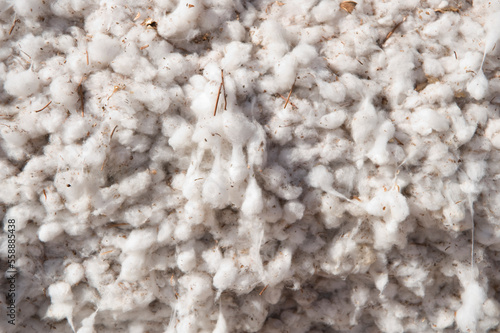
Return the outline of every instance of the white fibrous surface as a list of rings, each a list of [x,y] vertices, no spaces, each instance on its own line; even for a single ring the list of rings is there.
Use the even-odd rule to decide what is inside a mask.
[[[0,0],[0,216],[3,222],[0,244],[1,269],[7,270],[9,221],[15,219],[17,326],[0,321],[1,332],[131,332],[220,332],[498,332],[500,319],[500,48],[500,2],[483,0],[358,0],[350,3],[337,0],[124,0]],[[7,284],[2,281],[0,304],[6,305]]]

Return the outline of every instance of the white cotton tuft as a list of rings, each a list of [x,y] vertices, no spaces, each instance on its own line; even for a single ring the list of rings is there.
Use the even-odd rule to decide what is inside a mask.
[[[50,91],[52,98],[53,103],[61,104],[63,106],[68,109],[73,109],[78,101],[78,95],[74,93],[77,88],[77,84],[71,82],[70,77],[65,75],[66,76],[58,76],[53,79],[50,85]]]
[[[449,127],[449,123],[447,119],[434,110],[429,108],[421,108],[412,113],[410,119],[413,130],[421,135],[425,136],[430,134],[434,130],[439,132],[446,131]]]
[[[64,229],[61,223],[55,222],[51,222],[49,223],[44,224],[39,228],[38,233],[38,238],[43,242],[48,242],[54,239],[58,236],[63,233]]]
[[[477,100],[481,100],[482,99],[487,95],[488,89],[488,81],[484,74],[482,70],[480,70],[478,74],[467,84],[467,90],[472,97]]]
[[[219,314],[218,316],[217,323],[212,333],[226,333],[228,332],[227,325],[225,318],[221,310],[219,310]]]
[[[72,286],[77,284],[83,279],[85,274],[85,270],[83,266],[81,264],[77,263],[72,263],[66,267],[65,270],[65,281]]]
[[[221,208],[227,204],[228,198],[228,188],[229,186],[227,177],[225,173],[222,169],[219,164],[220,164],[217,157],[216,160],[208,177],[205,181],[203,185],[202,195],[204,202],[209,203],[213,207],[217,208]]]
[[[500,12],[493,12],[489,14],[488,19],[485,19],[486,25],[485,23],[485,28],[487,32],[486,36],[484,40],[485,48],[485,54],[489,53],[494,49],[495,45],[500,38]]]
[[[17,73],[13,71],[8,71],[4,84],[4,88],[7,93],[15,97],[24,98],[36,93],[40,90],[41,84],[40,80],[37,74],[29,69],[24,71]]]
[[[51,304],[47,310],[46,316],[53,319],[58,320],[67,319],[72,329],[74,330],[72,318],[73,310],[75,303],[73,299],[73,295],[71,290],[71,286],[67,283],[62,281],[51,284],[48,289],[48,293],[51,299]]]
[[[121,46],[118,40],[102,33],[98,33],[93,36],[91,41],[88,45],[89,60],[92,64],[103,65],[101,66],[109,65],[114,58],[119,54],[121,50]]]
[[[186,273],[192,270],[196,267],[196,254],[194,248],[190,248],[192,249],[185,250],[179,253],[177,257],[177,264],[180,270]]]
[[[326,190],[330,189],[332,184],[333,184],[334,178],[333,174],[329,172],[327,168],[323,165],[319,165],[314,167],[310,172],[307,177],[309,184],[313,187],[322,189],[326,191]]]
[[[225,57],[222,59],[221,64],[223,69],[229,71],[233,71],[239,68],[240,66],[248,61],[250,57],[252,46],[251,44],[238,42],[239,41],[234,41],[225,46],[224,51],[225,49]]]
[[[334,129],[340,127],[345,121],[347,117],[346,112],[343,110],[337,110],[339,111],[334,111],[322,116],[318,122],[319,127],[321,127],[327,129]]]
[[[371,159],[374,164],[381,165],[385,164],[389,162],[389,153],[387,150],[387,144],[389,140],[393,137],[395,132],[395,128],[391,121],[388,120],[381,124],[377,132],[375,143],[370,151],[366,156]]]
[[[489,139],[491,143],[495,148],[500,149],[500,119],[489,119],[487,127],[485,131],[485,136]]]
[[[246,143],[250,137],[254,134],[255,126],[243,114],[229,111],[222,114],[222,119],[224,128],[224,132],[228,139],[234,144],[242,145]]]
[[[156,231],[151,228],[147,229],[137,229],[132,231],[128,236],[126,241],[123,246],[123,252],[132,252],[143,251],[148,249],[155,243],[156,237]]]
[[[241,147],[242,146],[234,145],[232,151],[231,160],[228,173],[230,178],[233,182],[238,184],[244,180],[248,176],[249,172],[245,159],[245,156]]]
[[[461,332],[475,332],[477,329],[477,324],[481,317],[483,304],[486,300],[486,294],[483,288],[478,284],[477,280],[473,280],[463,287],[465,288],[461,295],[462,304],[456,313],[456,323]]]
[[[249,183],[245,192],[244,199],[241,209],[244,214],[248,216],[256,215],[262,212],[264,205],[262,195],[262,191],[256,181],[255,177],[252,177],[249,182]]]
[[[186,2],[179,2],[174,11],[159,20],[158,25],[158,32],[163,38],[178,37],[185,37],[191,30],[195,28],[203,8],[203,4],[198,0],[190,0],[189,3],[193,6],[188,6]]]
[[[217,271],[213,278],[213,283],[214,287],[221,291],[227,290],[234,282],[236,279],[238,274],[238,270],[235,265],[231,258],[224,258],[220,263]]]

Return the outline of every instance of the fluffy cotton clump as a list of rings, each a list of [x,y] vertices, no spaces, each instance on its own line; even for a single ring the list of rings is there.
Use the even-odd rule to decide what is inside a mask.
[[[68,0],[0,2],[3,28],[0,32],[0,203],[3,213],[2,260],[10,261],[15,234],[16,302],[16,326],[28,331],[91,332],[308,332],[331,331],[429,332],[434,331],[485,332],[499,330],[498,274],[495,270],[499,243],[500,122],[498,112],[499,2],[486,0],[464,1],[353,1],[307,0],[299,1],[161,0],[132,2]]]

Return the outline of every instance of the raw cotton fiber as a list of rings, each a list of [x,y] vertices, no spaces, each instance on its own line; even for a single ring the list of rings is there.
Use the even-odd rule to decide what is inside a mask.
[[[0,321],[0,332],[154,333],[311,332],[496,332],[500,331],[500,19],[500,2],[483,0],[252,0],[0,0],[0,214],[3,230],[0,236],[0,260],[3,273],[8,270],[9,221],[15,220],[15,292],[16,324],[10,324],[5,314]],[[5,278],[0,285],[2,313],[7,311],[9,284]]]

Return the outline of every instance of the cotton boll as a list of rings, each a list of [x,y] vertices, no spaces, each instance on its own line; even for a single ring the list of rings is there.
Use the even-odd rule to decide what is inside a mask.
[[[65,282],[72,286],[77,284],[83,279],[85,274],[85,270],[83,266],[81,264],[77,263],[72,263],[67,266],[66,267],[64,272],[65,276]]]
[[[196,254],[194,248],[192,248],[183,251],[178,254],[177,259],[177,265],[182,272],[186,273],[192,270],[196,267]]]
[[[179,2],[174,11],[166,16],[159,19],[157,31],[163,37],[167,39],[173,37],[186,37],[189,32],[196,28],[197,22],[205,6],[199,0],[189,0],[192,7],[186,6],[185,2]]]
[[[273,69],[275,74],[272,78],[272,81],[263,81],[262,86],[264,89],[270,92],[278,92],[282,90],[288,90],[292,86],[295,81],[296,75],[297,60],[291,55],[287,54],[282,58],[275,64]]]
[[[474,182],[479,182],[485,175],[487,168],[487,164],[485,160],[467,160],[469,161],[465,161],[465,170],[467,174],[468,177]]]
[[[223,29],[222,36],[228,39],[228,40],[237,41],[241,41],[244,39],[245,35],[245,29],[243,25],[242,25],[240,21],[228,21],[230,22],[225,22],[225,25]]]
[[[251,38],[256,38],[259,33],[262,37],[262,45],[266,47],[267,50],[270,57],[269,61],[273,62],[277,61],[282,58],[289,49],[289,44],[286,32],[282,26],[277,22],[269,19],[262,22],[258,30],[258,34],[254,34]],[[257,39],[254,44],[258,44]]]
[[[212,333],[228,333],[227,324],[222,311],[220,310],[219,309],[219,314],[218,316],[217,323]]]
[[[57,222],[52,222],[44,224],[38,229],[38,238],[43,242],[48,242],[54,239],[58,236],[63,233],[64,230],[62,224]]]
[[[40,80],[37,74],[32,71],[33,70],[28,69],[28,70],[17,73],[13,71],[9,71],[6,76],[4,84],[4,88],[7,93],[15,97],[24,98],[36,93],[40,90],[41,84]]]
[[[378,131],[375,142],[372,148],[367,155],[372,161],[374,163],[378,165],[383,165],[389,163],[389,153],[387,150],[387,144],[389,140],[393,137],[395,132],[395,128],[391,121],[388,120],[382,123]]]
[[[468,92],[474,99],[479,100],[483,99],[487,94],[488,92],[488,81],[484,74],[482,70],[467,84],[467,90]]]
[[[327,129],[334,129],[340,127],[345,121],[347,117],[346,112],[343,110],[337,110],[339,111],[334,111],[329,113],[329,114],[322,116],[318,122],[318,126]]]
[[[217,249],[211,249],[207,250],[202,253],[202,258],[204,261],[207,267],[207,272],[211,274],[213,274],[217,273],[219,267],[223,259],[222,256],[221,252],[219,248],[215,248]]]
[[[247,165],[245,161],[245,156],[241,147],[237,147],[236,145],[233,147],[230,165],[228,172],[231,180],[232,181],[237,184],[240,183],[248,176],[249,172]]]
[[[66,119],[65,124],[63,128],[62,138],[64,143],[68,145],[84,137],[88,132],[91,128],[91,124],[84,118],[79,115],[73,115]]]
[[[238,270],[235,265],[231,258],[224,258],[220,263],[217,271],[213,278],[213,286],[219,290],[219,292],[229,289],[231,285],[235,282],[238,274]]]
[[[47,6],[43,3],[36,0],[17,0],[12,2],[14,6],[14,10],[17,16],[24,17],[33,18],[38,17],[42,17],[47,10]]]
[[[71,110],[75,108],[79,97],[75,92],[77,89],[77,85],[70,80],[69,76],[66,75],[62,76],[58,76],[53,79],[50,85],[50,91],[52,98],[53,103],[57,104],[61,104],[65,108]]]
[[[365,99],[362,103],[359,111],[355,113],[353,118],[351,127],[352,129],[352,135],[355,143],[359,144],[363,143],[367,140],[371,133],[376,127],[378,120],[377,114],[374,107],[368,99]]]
[[[222,119],[224,128],[224,132],[227,138],[234,144],[240,145],[244,145],[248,140],[254,133],[255,129],[255,125],[248,120],[243,114],[229,111],[231,112],[224,112],[222,115]]]
[[[120,53],[121,49],[121,43],[116,39],[112,38],[107,35],[101,33],[97,33],[97,34],[93,36],[91,41],[88,45],[89,60],[90,60],[92,64],[96,64],[99,66],[105,66],[109,65],[114,58]]]
[[[175,226],[174,222],[170,220],[167,217],[167,220],[163,221],[160,226],[157,236],[157,241],[159,245],[164,245],[172,242],[173,233],[174,233]]]
[[[126,196],[133,196],[131,195],[137,196],[144,193],[151,185],[151,174],[147,171],[143,171],[129,177],[120,182],[118,189],[118,194]]]
[[[486,294],[483,288],[479,285],[477,281],[473,280],[468,282],[468,284],[464,285],[464,290],[461,295],[462,304],[456,313],[456,318],[455,316],[456,323],[461,332],[466,332],[475,331],[482,314],[482,306],[486,299]]]
[[[319,4],[312,9],[312,13],[316,21],[320,23],[329,22],[333,22],[337,19],[338,13],[340,10],[340,8],[338,4],[333,2],[327,1],[321,1]]]
[[[448,120],[443,116],[431,109],[427,108],[421,108],[412,113],[410,120],[413,130],[421,135],[425,136],[431,134],[432,130],[439,131],[444,131],[448,130],[449,126]]]
[[[265,163],[267,159],[266,148],[266,133],[261,125],[254,122],[255,130],[253,136],[248,140],[247,147],[248,162],[250,166],[262,167]]]
[[[238,69],[241,65],[246,63],[250,58],[251,51],[252,45],[247,43],[243,43],[235,41],[236,42],[232,42],[225,46],[224,51],[225,49],[225,56],[221,61],[221,65],[223,69],[229,72]]]
[[[495,318],[499,318],[500,314],[500,303],[496,300],[489,298],[483,304],[483,310],[486,315]]]
[[[320,165],[314,167],[310,172],[307,177],[309,183],[312,187],[319,188],[326,191],[330,188],[333,183],[334,177],[327,169],[324,165]]]
[[[184,207],[184,213],[185,219],[191,223],[196,225],[205,222],[205,207],[204,207],[202,202],[197,200],[192,199],[188,201]]]
[[[328,83],[322,80],[317,81],[319,87],[320,95],[324,98],[329,100],[335,103],[339,103],[344,101],[346,94],[346,88],[342,83],[338,82],[334,82]]]
[[[189,298],[191,300],[194,302],[199,302],[201,303],[208,299],[212,295],[211,280],[206,274],[198,273],[192,273],[183,275],[178,281],[181,288],[182,287]]]
[[[489,139],[491,143],[495,148],[500,149],[500,119],[489,119],[487,127],[485,131],[485,136]]]
[[[500,10],[495,12],[490,12],[488,17],[485,21],[485,30],[488,32],[484,40],[485,42],[485,54],[491,52],[494,48],[496,43],[500,38]]]
[[[96,333],[95,329],[94,328],[95,317],[97,313],[97,311],[96,311],[89,316],[85,318],[81,321],[81,326],[78,330],[77,333]]]
[[[284,219],[289,223],[293,223],[298,220],[299,220],[303,217],[305,209],[305,206],[301,203],[297,201],[290,201],[285,204],[283,208],[284,214]]]
[[[466,118],[469,123],[475,123],[479,124],[483,126],[485,125],[488,119],[488,110],[486,107],[473,103],[466,105],[465,116]]]
[[[145,274],[144,269],[144,256],[141,254],[134,253],[132,254],[128,254],[125,258],[121,264],[120,274],[118,278],[119,281],[135,282],[142,278]]]
[[[142,251],[146,250],[150,248],[155,244],[156,234],[155,230],[150,228],[148,229],[137,229],[132,231],[127,238],[126,242],[123,246],[123,252],[133,252]]]
[[[244,195],[244,200],[242,205],[241,210],[246,216],[251,216],[259,214],[263,209],[263,202],[262,191],[256,180],[254,176],[250,180]]]
[[[204,202],[209,203],[213,207],[217,208],[221,208],[227,204],[228,198],[228,186],[229,188],[228,180],[225,173],[220,164],[219,158],[217,158],[208,177],[205,181],[203,185],[202,195]]]
[[[46,316],[53,319],[58,320],[67,319],[74,332],[74,329],[72,319],[73,309],[75,305],[73,300],[73,296],[70,285],[65,282],[57,282],[50,285],[48,289],[48,293],[51,298],[52,303],[47,310]]]
[[[307,44],[299,44],[292,50],[292,54],[300,65],[306,66],[310,64],[312,60],[316,58],[317,56],[317,52],[314,46]]]

